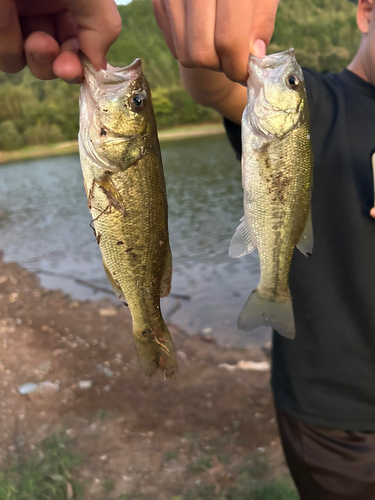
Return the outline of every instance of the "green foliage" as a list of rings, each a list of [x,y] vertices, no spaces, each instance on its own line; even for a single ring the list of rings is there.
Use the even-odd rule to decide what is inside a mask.
[[[22,146],[22,140],[14,122],[10,120],[5,120],[7,121],[0,122],[0,149],[5,150],[9,150],[16,149]]]
[[[66,437],[62,435],[53,435],[42,442],[39,450],[25,462],[16,459],[13,465],[0,473],[0,499],[13,500],[43,500],[47,499],[62,500],[66,500],[68,483],[70,483],[77,498],[79,498],[82,491],[80,485],[72,480],[71,473],[81,462],[81,458],[73,454],[70,448]]]
[[[336,72],[341,71],[351,60],[357,51],[360,40],[360,33],[356,25],[356,5],[346,0],[296,0],[284,0],[280,5],[276,21],[275,33],[269,48],[269,53],[285,50],[292,46],[296,49],[298,61],[303,66],[311,67],[323,72],[327,71]]]
[[[132,62],[135,57],[140,57],[152,90],[157,123],[160,128],[215,121],[219,119],[217,114],[194,103],[183,89],[179,78],[178,65],[169,51],[155,20],[151,0],[133,0],[129,5],[119,7],[123,23],[122,33],[109,52],[108,59],[113,65],[123,66]],[[79,86],[67,84],[58,80],[45,82],[35,79],[27,69],[17,75],[0,74],[0,150],[18,149],[23,146],[76,139],[78,131],[78,106]],[[340,71],[351,60],[357,49],[360,37],[356,24],[356,6],[346,0],[283,0],[280,4],[274,36],[268,52],[275,52],[295,46],[300,64],[313,67],[320,71]]]
[[[133,0],[131,4],[119,8],[122,19],[123,27],[122,32],[118,40],[111,48],[108,55],[108,59],[114,66],[124,66],[129,64],[137,57],[141,58],[143,68],[152,89],[159,87],[159,86],[169,88],[180,84],[178,68],[177,63],[167,48],[163,37],[157,25],[153,12],[152,4],[150,0]]]
[[[157,123],[159,129],[176,126],[177,125],[192,124],[217,121],[217,113],[210,109],[197,105],[187,94],[182,88],[173,88],[171,89],[160,87],[153,91],[152,98]]]

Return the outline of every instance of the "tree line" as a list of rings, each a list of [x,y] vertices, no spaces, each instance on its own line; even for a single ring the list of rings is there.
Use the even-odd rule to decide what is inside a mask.
[[[176,62],[168,50],[154,18],[151,0],[134,0],[129,5],[119,7],[123,23],[122,33],[108,54],[108,61],[114,66],[124,66],[132,62],[135,57],[141,57],[144,71],[151,86],[157,123],[160,129],[179,125],[219,121],[220,117],[213,111],[202,107],[193,102],[182,87]],[[61,81],[38,81],[26,69],[16,75],[0,74],[0,150],[16,149],[27,146],[71,140],[77,138],[79,122],[78,108],[79,86],[67,84]],[[356,6],[347,0],[281,0],[274,35],[269,48],[269,53],[281,51],[293,46],[297,52],[297,58],[301,65],[314,68],[320,71],[340,71],[346,66],[356,52],[360,38],[356,22]]]

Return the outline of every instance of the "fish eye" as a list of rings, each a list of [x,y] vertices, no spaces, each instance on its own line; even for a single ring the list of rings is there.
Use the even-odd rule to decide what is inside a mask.
[[[299,85],[300,84],[300,80],[296,75],[292,74],[287,77],[287,82],[288,86],[292,89],[296,89]]]
[[[131,99],[131,108],[134,112],[138,112],[142,110],[144,107],[145,100],[145,96],[141,94],[135,94]]]

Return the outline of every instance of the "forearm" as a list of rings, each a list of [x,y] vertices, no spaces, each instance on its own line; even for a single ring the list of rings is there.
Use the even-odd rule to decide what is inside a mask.
[[[203,106],[213,108],[225,117],[236,123],[240,124],[243,110],[246,104],[246,88],[241,85],[230,80],[226,77],[224,73],[199,68],[191,69],[186,68],[179,64],[180,72],[183,84],[186,90],[195,101]]]

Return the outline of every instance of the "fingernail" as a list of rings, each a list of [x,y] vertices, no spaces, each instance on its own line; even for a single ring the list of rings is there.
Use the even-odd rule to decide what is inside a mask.
[[[254,55],[259,58],[263,58],[266,54],[266,45],[264,41],[260,39],[258,39],[254,42],[253,47],[253,55]]]
[[[49,53],[31,53],[31,55],[35,62],[38,64],[46,65],[51,63],[53,62],[55,58],[55,54]]]

